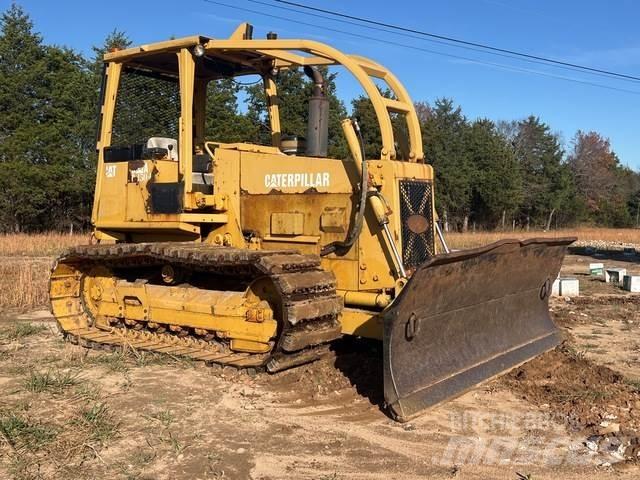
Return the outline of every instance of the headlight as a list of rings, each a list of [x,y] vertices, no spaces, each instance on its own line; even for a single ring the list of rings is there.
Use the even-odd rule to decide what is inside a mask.
[[[192,51],[193,55],[197,57],[201,57],[204,56],[205,52],[205,48],[202,44],[198,44],[194,46]]]

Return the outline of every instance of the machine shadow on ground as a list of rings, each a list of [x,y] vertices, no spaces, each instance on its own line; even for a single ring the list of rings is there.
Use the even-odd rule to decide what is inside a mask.
[[[332,345],[331,349],[335,356],[334,366],[346,377],[360,395],[365,398],[373,405],[377,406],[385,415],[390,416],[384,405],[383,374],[382,343],[378,341],[364,338],[345,337]]]

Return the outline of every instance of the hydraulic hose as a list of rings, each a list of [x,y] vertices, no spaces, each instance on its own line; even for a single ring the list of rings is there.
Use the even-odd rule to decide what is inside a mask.
[[[346,237],[344,240],[330,243],[321,248],[320,255],[325,256],[334,252],[342,253],[349,250],[361,233],[364,219],[364,214],[367,201],[368,183],[368,176],[367,163],[365,160],[365,155],[363,139],[361,133],[357,120],[352,119],[351,122],[356,133],[358,140],[362,161],[359,203],[355,218],[351,225]]]

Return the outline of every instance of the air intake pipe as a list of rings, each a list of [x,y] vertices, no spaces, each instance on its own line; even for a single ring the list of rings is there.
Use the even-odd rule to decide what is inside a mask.
[[[326,88],[325,81],[321,73],[315,67],[305,66],[303,71],[313,82],[313,92],[309,102],[308,121],[306,143],[306,155],[314,157],[326,157],[328,149],[329,100],[326,95]]]

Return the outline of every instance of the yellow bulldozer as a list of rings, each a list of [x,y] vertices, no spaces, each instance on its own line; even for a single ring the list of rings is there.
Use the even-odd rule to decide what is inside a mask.
[[[435,217],[433,167],[425,162],[419,120],[407,91],[391,72],[373,60],[344,53],[317,41],[279,39],[276,34],[254,40],[252,26],[244,23],[227,40],[195,36],[108,52],[104,57],[104,78],[100,97],[97,176],[92,217],[94,228],[91,244],[70,249],[57,260],[50,279],[51,308],[66,339],[87,346],[125,346],[186,357],[227,366],[276,372],[319,359],[329,351],[331,342],[346,334],[383,341],[384,398],[390,414],[400,421],[556,346],[560,337],[548,313],[548,297],[571,239],[506,240],[473,250],[450,252]],[[260,76],[263,83],[271,144],[223,143],[207,137],[207,87],[212,81]],[[329,106],[322,70],[337,64],[359,82],[375,110],[381,141],[379,155],[367,159],[358,123],[346,117],[341,129],[351,154],[347,158],[327,159]],[[312,82],[306,138],[291,138],[281,132],[277,80],[281,71],[302,68]]]

